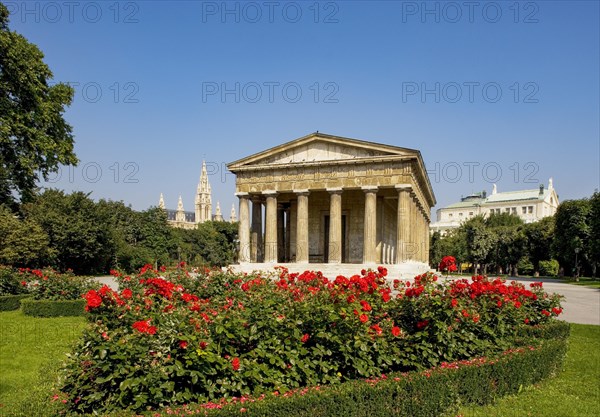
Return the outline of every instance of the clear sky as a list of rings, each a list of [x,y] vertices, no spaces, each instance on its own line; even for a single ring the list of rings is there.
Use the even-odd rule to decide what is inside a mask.
[[[13,13],[10,26],[41,48],[56,80],[74,83],[76,99],[65,115],[74,129],[79,167],[63,170],[49,185],[65,189],[92,192],[92,197],[121,200],[141,210],[157,204],[161,191],[168,207],[174,208],[181,193],[186,210],[191,210],[203,159],[209,166],[214,201],[219,200],[226,218],[234,201],[234,176],[225,172],[224,164],[316,131],[421,150],[440,208],[474,191],[488,190],[497,182],[499,191],[535,188],[552,176],[561,200],[590,196],[600,183],[599,1],[470,2],[350,1],[260,1],[256,2],[148,1],[81,1],[31,2],[2,0]]]

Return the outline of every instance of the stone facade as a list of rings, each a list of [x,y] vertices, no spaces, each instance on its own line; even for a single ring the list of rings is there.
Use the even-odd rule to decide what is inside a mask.
[[[212,192],[210,184],[208,180],[208,175],[205,162],[203,161],[201,173],[195,196],[195,211],[191,212],[185,211],[182,198],[183,197],[179,196],[177,210],[171,210],[165,208],[164,198],[161,192],[159,202],[159,208],[165,210],[167,215],[167,221],[172,227],[188,229],[195,229],[198,224],[211,220],[216,221],[224,221],[219,202],[217,202],[216,213],[212,215]],[[231,222],[237,221],[235,209],[232,205],[230,217]]]
[[[494,184],[490,196],[485,191],[461,198],[461,201],[437,210],[437,221],[430,225],[431,232],[439,232],[443,235],[452,229],[458,228],[463,222],[477,215],[487,216],[493,213],[509,213],[519,216],[526,224],[538,221],[545,217],[551,216],[556,213],[559,203],[559,198],[554,188],[552,177],[550,177],[547,188],[542,184],[535,189],[502,192],[498,192],[496,184]]]
[[[419,151],[409,149],[323,134],[318,132],[230,163],[227,168],[236,175],[236,195],[240,198],[239,263],[309,263],[400,264],[406,262],[428,263],[428,229],[431,206],[435,205],[435,198]]]

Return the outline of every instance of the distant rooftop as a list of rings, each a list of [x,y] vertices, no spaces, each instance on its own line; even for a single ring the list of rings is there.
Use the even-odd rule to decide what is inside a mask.
[[[480,205],[492,205],[500,203],[518,201],[540,201],[545,199],[553,189],[549,188],[546,188],[542,185],[536,189],[522,190],[516,191],[496,192],[496,187],[495,185],[491,195],[487,195],[486,191],[478,192],[461,198],[461,201],[448,206],[445,208],[461,208],[474,207]]]

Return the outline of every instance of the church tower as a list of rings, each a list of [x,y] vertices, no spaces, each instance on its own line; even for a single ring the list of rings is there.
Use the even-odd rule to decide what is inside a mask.
[[[205,161],[203,161],[201,174],[197,190],[195,202],[195,223],[202,223],[211,220],[212,214],[212,208],[211,187],[208,181],[208,176]]]
[[[220,203],[217,201],[216,211],[214,216],[213,219],[215,221],[223,221],[223,218],[222,213],[220,207]]]
[[[236,212],[235,210],[235,206],[233,203],[232,206],[230,214],[230,221],[231,223],[235,223],[237,220]]]
[[[184,223],[185,221],[185,213],[181,196],[179,196],[178,204],[175,221],[177,222]]]

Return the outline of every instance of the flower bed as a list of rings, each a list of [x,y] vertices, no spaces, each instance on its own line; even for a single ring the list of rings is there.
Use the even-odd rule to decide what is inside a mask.
[[[377,378],[351,381],[337,385],[321,386],[292,390],[283,394],[275,392],[257,397],[236,397],[215,402],[166,408],[162,410],[142,413],[152,417],[200,415],[212,417],[246,416],[279,417],[293,415],[297,417],[312,417],[316,414],[329,417],[376,416],[409,416],[414,417],[455,416],[459,404],[487,404],[504,395],[516,394],[525,386],[541,381],[560,370],[566,350],[566,339],[569,333],[569,324],[560,321],[555,332],[560,338],[545,341],[536,348],[530,346],[505,351],[496,359],[479,358],[451,363],[443,363],[438,367],[425,371],[384,375]],[[130,417],[140,415],[125,411],[110,412],[110,417]],[[62,399],[56,395],[55,400]]]
[[[195,402],[219,401],[224,398],[261,395],[277,391],[283,395],[305,387],[331,385],[400,372],[423,371],[449,363],[485,356],[493,357],[514,346],[520,327],[550,322],[560,311],[560,297],[545,294],[539,283],[528,289],[520,284],[475,277],[472,282],[463,280],[440,284],[432,273],[416,277],[413,283],[386,280],[386,270],[362,271],[360,275],[329,280],[316,271],[290,275],[283,268],[277,278],[216,272],[194,277],[182,269],[162,274],[146,266],[138,277],[119,276],[121,292],[116,292],[107,287],[89,291],[85,296],[91,324],[65,370],[62,394],[69,410],[79,412],[106,412],[125,408],[136,411]]]

